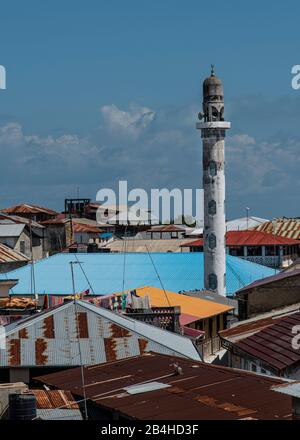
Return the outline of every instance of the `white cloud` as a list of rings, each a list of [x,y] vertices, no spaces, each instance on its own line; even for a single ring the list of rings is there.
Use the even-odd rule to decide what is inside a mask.
[[[128,111],[123,110],[119,109],[116,105],[106,105],[101,108],[101,112],[103,120],[103,129],[110,131],[114,135],[122,135],[126,134],[132,136],[136,138],[150,125],[154,118],[155,114],[152,110],[146,107],[142,107],[132,103],[129,107]]]
[[[61,188],[65,188],[67,194],[78,185],[82,188],[81,194],[93,198],[100,187],[114,187],[119,180],[127,179],[130,187],[142,187],[146,189],[168,187],[194,188],[201,187],[201,160],[202,150],[200,133],[195,128],[198,108],[195,104],[178,108],[172,107],[153,110],[148,107],[131,104],[127,109],[121,109],[114,104],[101,107],[101,120],[97,129],[86,138],[70,132],[60,136],[49,135],[44,137],[37,134],[25,134],[22,126],[17,121],[0,125],[0,150],[4,159],[0,161],[1,190],[6,205],[11,202],[13,187],[15,198],[22,194],[22,199],[30,201],[39,196],[42,186],[46,205],[48,196],[59,201],[66,195]],[[298,193],[300,158],[300,140],[296,137],[276,136],[272,139],[264,139],[246,131],[232,132],[226,139],[226,165],[227,199],[230,209],[235,210],[240,206],[255,205],[262,210],[256,214],[264,215],[267,203],[275,208],[280,205],[288,211],[287,197],[300,201]]]

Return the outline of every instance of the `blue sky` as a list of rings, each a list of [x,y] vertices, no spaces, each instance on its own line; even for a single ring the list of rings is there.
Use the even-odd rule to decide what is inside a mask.
[[[148,188],[201,187],[201,140],[194,127],[197,113],[201,108],[201,84],[213,62],[216,66],[216,72],[224,81],[227,117],[232,123],[226,146],[227,176],[227,217],[243,216],[245,206],[251,206],[251,214],[266,217],[299,215],[299,126],[300,92],[291,88],[291,66],[300,64],[299,23],[300,3],[295,1],[278,2],[270,7],[270,2],[167,0],[150,2],[143,0],[78,1],[56,0],[47,3],[34,0],[12,1],[1,4],[0,29],[0,64],[7,69],[7,91],[0,90],[0,146],[2,157],[0,168],[0,207],[25,201],[62,209],[64,196],[76,196],[76,187],[80,186],[80,195],[94,198],[99,187],[114,186],[119,179],[128,178],[130,187],[140,186]]]

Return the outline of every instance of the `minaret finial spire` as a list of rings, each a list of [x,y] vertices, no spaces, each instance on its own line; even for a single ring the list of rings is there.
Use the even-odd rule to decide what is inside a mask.
[[[211,76],[214,76],[215,75],[214,70],[214,64],[211,64]]]

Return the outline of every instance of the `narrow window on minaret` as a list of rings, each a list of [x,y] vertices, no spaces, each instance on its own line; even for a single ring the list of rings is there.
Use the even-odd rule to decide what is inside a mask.
[[[216,213],[216,204],[215,200],[211,200],[210,202],[209,200],[208,207],[208,211],[210,215],[215,215]]]
[[[216,237],[214,233],[210,233],[212,234],[209,234],[208,240],[208,244],[210,249],[215,249],[216,247]]]
[[[216,274],[212,273],[210,274],[209,275],[209,288],[212,290],[216,290],[218,286],[218,282]]]
[[[217,172],[217,165],[215,161],[210,161],[209,164],[209,173],[211,177],[212,177],[216,176]]]

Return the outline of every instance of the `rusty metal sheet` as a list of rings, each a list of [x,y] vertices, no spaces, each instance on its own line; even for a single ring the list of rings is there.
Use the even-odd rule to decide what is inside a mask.
[[[46,340],[41,338],[37,338],[35,342],[35,351],[36,365],[40,366],[45,365],[47,364],[48,358],[47,353],[46,355],[48,345]]]
[[[23,329],[19,331],[19,338],[22,339],[28,339],[28,332],[27,328],[23,328]]]
[[[88,324],[88,320],[87,313],[85,312],[79,312],[77,315],[78,334],[78,337],[81,338],[87,338],[89,337]]]
[[[51,339],[55,337],[54,326],[54,320],[53,315],[49,315],[51,316],[46,317],[43,322],[43,334],[44,338],[46,338]]]
[[[14,366],[19,366],[21,362],[20,343],[20,339],[12,339],[10,340],[9,349],[9,365]]]
[[[270,391],[272,386],[284,383],[281,379],[271,378],[240,370],[235,370],[182,358],[154,353],[148,353],[142,356],[110,362],[106,364],[90,366],[84,369],[87,397],[101,407],[119,412],[124,416],[136,419],[190,419],[195,418],[199,420],[210,419],[243,419],[251,417],[253,419],[288,419],[292,417],[292,400],[286,396]],[[80,367],[72,370],[46,375],[36,379],[41,382],[59,389],[64,386],[78,397],[83,396]],[[126,387],[152,381],[159,382],[172,385],[168,388],[134,395],[130,395],[125,391]],[[182,374],[177,376],[174,367],[175,361],[182,369]]]

